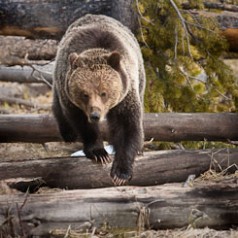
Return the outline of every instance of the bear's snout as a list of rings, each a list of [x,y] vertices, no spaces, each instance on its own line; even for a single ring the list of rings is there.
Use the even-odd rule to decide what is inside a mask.
[[[93,122],[98,122],[100,120],[101,116],[101,110],[98,108],[93,107],[90,114],[90,121]]]

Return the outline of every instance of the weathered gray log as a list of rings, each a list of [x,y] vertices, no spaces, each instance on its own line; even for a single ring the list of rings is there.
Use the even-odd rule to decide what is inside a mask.
[[[58,41],[52,40],[42,40],[36,39],[38,40],[25,39],[25,37],[14,37],[10,36],[4,37],[5,36],[0,36],[0,64],[9,65],[14,65],[17,63],[14,63],[14,58],[18,59],[22,59],[26,58],[29,60],[52,60],[55,56],[56,54]]]
[[[65,0],[56,0],[52,1],[46,0],[31,0],[23,1],[5,0],[4,2],[0,2],[0,9],[1,13],[0,18],[0,35],[14,35],[25,36],[33,38],[55,38],[60,39],[69,25],[78,18],[88,13],[95,14],[102,14],[114,17],[133,30],[136,29],[136,21],[135,14],[132,10],[132,4],[133,0],[91,0],[85,1],[71,0],[70,2]]]
[[[145,187],[121,187],[100,189],[86,190],[59,191],[46,193],[25,195],[21,194],[0,196],[0,222],[2,230],[11,229],[15,231],[15,235],[24,233],[30,235],[45,235],[55,229],[65,229],[65,234],[70,225],[70,230],[79,230],[84,224],[85,228],[100,227],[105,224],[112,228],[129,228],[141,230],[145,228],[164,229],[190,226],[201,227],[212,227],[222,229],[226,229],[238,225],[238,185],[234,182],[227,184],[215,184],[196,187],[183,187],[182,184],[169,184],[161,186]]]
[[[0,81],[10,82],[27,83],[45,83],[52,84],[52,78],[51,71],[53,67],[50,67],[49,71],[47,72],[44,70],[48,67],[44,66],[42,72],[36,69],[41,67],[33,65],[32,64],[33,68],[28,66],[21,67],[18,66],[14,67],[10,67],[2,66],[0,64]]]
[[[135,162],[133,179],[129,183],[130,185],[143,186],[155,185],[173,182],[185,182],[189,175],[193,174],[197,176],[211,168],[217,171],[221,171],[231,165],[238,164],[238,149],[218,149],[214,150],[179,150],[161,151],[147,152],[137,158]],[[56,187],[73,189],[84,188],[95,188],[113,186],[110,176],[110,172],[111,164],[105,165],[94,163],[90,160],[82,157],[63,157],[61,158],[46,158],[35,160],[29,160],[5,162],[0,163],[0,180],[16,178],[24,178],[31,179],[40,178],[39,182],[43,182],[43,184],[52,187]],[[22,190],[27,190],[27,185],[32,186],[32,191],[37,184],[37,181],[32,183],[23,179],[15,183],[15,180],[11,186]],[[230,168],[231,172],[237,169],[235,166]]]
[[[215,2],[203,1],[204,6],[209,9],[223,10],[228,11],[234,12],[238,12],[238,6],[234,4],[222,3],[219,1]],[[185,9],[187,9],[191,10],[193,8],[191,7],[189,2],[184,2],[186,3],[182,3],[182,7]],[[223,2],[225,2],[224,0]]]
[[[152,114],[145,114],[144,121],[145,139],[149,140],[152,138],[157,141],[172,141],[176,142],[181,141],[201,141],[205,140],[212,141],[224,141],[231,140],[235,141],[238,140],[238,114],[234,113],[158,113]],[[49,115],[0,115],[0,142],[36,142],[41,143],[53,141],[62,141],[54,118]],[[105,140],[107,140],[106,122],[102,126],[102,132]]]
[[[23,105],[24,106],[30,108],[34,108],[40,110],[38,109],[44,110],[48,110],[46,111],[50,110],[50,105],[40,105],[36,103],[32,102],[28,100],[12,97],[2,96],[0,96],[0,97],[0,103],[5,103],[5,102],[9,104]]]

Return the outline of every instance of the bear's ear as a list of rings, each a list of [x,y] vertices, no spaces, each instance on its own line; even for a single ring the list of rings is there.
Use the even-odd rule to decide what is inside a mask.
[[[113,52],[108,56],[107,61],[108,63],[113,69],[118,70],[120,66],[120,62],[121,58],[120,54],[117,52],[115,51]]]
[[[68,60],[69,58],[69,64],[70,62],[71,69],[75,69],[81,66],[83,66],[83,58],[81,56],[74,52],[75,53],[72,53],[70,54]]]
[[[74,52],[75,53],[70,53],[69,58],[70,65],[73,65],[78,58],[78,54]]]

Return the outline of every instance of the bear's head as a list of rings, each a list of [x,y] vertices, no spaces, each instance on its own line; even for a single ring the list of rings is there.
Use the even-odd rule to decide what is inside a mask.
[[[120,73],[120,62],[121,58],[119,52],[105,53],[100,52],[96,51],[90,51],[81,54],[73,53],[69,54],[69,65],[70,69],[68,70],[66,78],[66,92],[70,101],[79,108],[84,111],[90,123],[98,122],[103,120],[110,109],[117,105],[122,99],[124,93],[123,90],[123,81],[122,76]]]

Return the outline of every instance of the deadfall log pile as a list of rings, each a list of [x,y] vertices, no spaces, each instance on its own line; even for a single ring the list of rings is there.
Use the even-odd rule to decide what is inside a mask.
[[[23,232],[22,227],[27,230],[28,234],[43,235],[54,229],[66,229],[70,225],[71,229],[80,229],[100,226],[106,223],[111,227],[136,228],[148,228],[163,229],[188,226],[203,227],[207,226],[222,229],[237,226],[238,216],[238,195],[237,176],[227,182],[216,182],[210,185],[208,181],[201,185],[190,187],[188,183],[184,183],[190,174],[197,176],[210,169],[220,172],[229,170],[231,174],[237,169],[238,159],[238,149],[218,149],[216,150],[180,150],[145,152],[143,156],[139,156],[135,163],[134,176],[128,187],[114,187],[109,176],[111,165],[103,165],[97,164],[85,158],[72,157],[58,158],[48,158],[25,161],[5,162],[0,163],[0,180],[12,187],[24,192],[28,189],[32,192],[42,186],[54,187],[80,190],[50,192],[37,194],[0,195],[0,219],[1,229],[9,229],[9,220],[15,224],[14,231],[19,230]],[[167,114],[145,114],[145,125],[147,137],[153,137],[156,133],[167,134],[167,139],[176,140],[196,138],[194,133],[203,140],[205,134],[208,138],[227,139],[236,139],[237,114],[185,114],[169,113]],[[0,131],[1,141],[24,141],[45,142],[50,140],[60,140],[58,132],[53,118],[47,115],[37,116],[23,116],[1,115],[0,120]],[[213,133],[209,132],[209,128],[213,128]],[[183,182],[179,184],[161,184]],[[148,126],[155,127],[148,130]],[[40,136],[39,128],[43,132]],[[183,129],[179,128],[183,125]]]
[[[0,196],[0,224],[6,225],[10,219],[15,226],[19,223],[22,233],[28,229],[32,235],[43,235],[55,229],[65,229],[65,232],[70,225],[71,230],[89,229],[92,227],[99,227],[103,224],[113,227],[131,228],[140,230],[146,228],[164,229],[178,227],[185,227],[189,225],[197,227],[203,227],[207,226],[217,228],[228,228],[232,225],[238,225],[238,203],[237,199],[238,191],[237,183],[230,183],[221,187],[215,184],[195,188],[187,187],[182,187],[181,184],[169,184],[160,186],[146,187],[126,187],[108,188],[89,190],[79,190],[52,192],[41,194]]]
[[[219,141],[238,140],[238,114],[234,113],[153,113],[144,114],[144,121],[145,139],[149,140],[153,139],[157,141],[172,141],[176,142],[183,141]],[[41,143],[53,141],[60,141],[61,139],[55,120],[51,115],[10,115],[0,115],[0,142],[30,142]],[[105,139],[107,139],[107,128],[105,122],[102,126],[102,131]]]

